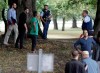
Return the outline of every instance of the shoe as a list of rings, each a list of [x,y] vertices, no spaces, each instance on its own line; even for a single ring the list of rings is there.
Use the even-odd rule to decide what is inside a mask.
[[[5,43],[4,44],[5,46],[9,46],[11,44]]]

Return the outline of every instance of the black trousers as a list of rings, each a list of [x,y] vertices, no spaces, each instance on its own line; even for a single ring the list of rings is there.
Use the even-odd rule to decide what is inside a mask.
[[[36,47],[37,39],[37,35],[30,35],[30,37],[32,41],[32,47],[31,51],[34,51]]]
[[[23,41],[25,36],[25,32],[23,31],[24,32],[20,31],[19,30],[19,34],[15,44],[15,47],[18,47],[18,43],[20,43],[20,49],[24,48],[23,47]]]

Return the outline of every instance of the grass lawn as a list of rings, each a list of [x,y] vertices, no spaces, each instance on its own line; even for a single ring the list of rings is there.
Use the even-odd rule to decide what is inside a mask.
[[[75,29],[68,29],[68,30],[61,32],[63,31],[59,31],[53,30],[55,31],[49,31],[49,36],[48,34],[49,39],[47,40],[38,39],[37,46],[36,48],[38,49],[41,48],[43,49],[44,53],[53,53],[54,55],[54,72],[52,73],[64,73],[64,70],[66,62],[70,60],[71,57],[70,52],[72,49],[73,51],[73,43],[76,41],[72,38],[76,38],[79,37],[79,36],[81,32],[80,28],[79,30]],[[0,68],[1,68],[0,70],[2,70],[2,73],[33,73],[28,71],[27,70],[27,53],[29,53],[31,49],[31,41],[29,40],[28,39],[26,43],[25,41],[25,47],[28,49],[23,49],[21,50],[14,48],[14,45],[10,45],[9,47],[4,47],[6,46],[2,45],[3,38],[0,38]],[[11,41],[10,41],[11,43],[13,42]]]

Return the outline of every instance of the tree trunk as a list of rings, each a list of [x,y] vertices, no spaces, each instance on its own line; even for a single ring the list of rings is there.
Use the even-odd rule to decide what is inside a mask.
[[[32,0],[32,9],[33,11],[37,10],[36,7],[36,0]]]
[[[57,30],[58,30],[57,18],[56,16],[53,17],[54,29]]]
[[[63,17],[63,22],[62,31],[65,31],[65,17]]]
[[[98,31],[100,31],[100,0],[98,0],[97,3],[97,9],[96,16],[94,24],[95,35],[97,35]]]
[[[77,21],[75,17],[73,17],[73,21],[72,28],[77,28]]]

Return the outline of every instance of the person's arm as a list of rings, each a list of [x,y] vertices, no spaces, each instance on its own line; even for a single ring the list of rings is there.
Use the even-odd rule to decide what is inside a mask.
[[[16,10],[11,10],[11,19],[13,23],[13,24],[17,23],[16,12]]]
[[[83,68],[83,71],[85,70],[86,73],[87,73],[88,69],[88,65],[83,61],[80,62],[83,64],[82,70]],[[84,73],[84,72],[83,72],[83,73]]]
[[[86,73],[86,71],[83,65],[81,68],[81,70],[82,72],[80,73]]]
[[[26,23],[24,25],[26,32],[27,35],[28,29]]]
[[[26,14],[23,14],[23,19],[24,25],[26,32],[27,35],[28,29],[26,22],[27,17]]]
[[[50,12],[50,16],[47,18],[51,19],[52,17],[51,10]]]
[[[42,10],[40,13],[40,18],[43,23],[45,23],[44,19],[42,18],[44,14]]]
[[[7,15],[7,20],[11,23],[12,23],[11,16],[11,10],[9,8]]]
[[[82,52],[78,47],[80,44],[80,39],[74,43],[74,47],[79,53],[83,53]]]
[[[33,22],[34,30],[36,33],[36,22]]]
[[[96,42],[92,37],[92,41],[93,45],[97,46],[96,45]]]

